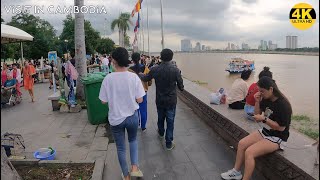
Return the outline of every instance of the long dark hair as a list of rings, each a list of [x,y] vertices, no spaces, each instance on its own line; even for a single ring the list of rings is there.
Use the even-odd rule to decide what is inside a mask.
[[[269,77],[265,76],[264,76],[262,77],[261,77],[257,83],[259,87],[265,89],[269,90],[272,86],[273,90],[273,95],[279,98],[283,98],[287,103],[291,113],[292,115],[292,109],[291,105],[289,101],[286,97],[279,89],[277,85],[273,79]]]

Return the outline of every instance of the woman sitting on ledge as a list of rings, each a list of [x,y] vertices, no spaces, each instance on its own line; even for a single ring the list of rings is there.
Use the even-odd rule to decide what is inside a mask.
[[[256,122],[263,122],[271,128],[269,130],[265,128],[259,130],[252,133],[240,140],[238,145],[237,152],[236,161],[233,169],[221,174],[221,177],[226,180],[233,179],[239,180],[243,178],[240,170],[244,161],[245,165],[243,180],[248,180],[251,178],[253,171],[255,167],[255,158],[268,154],[280,149],[283,149],[283,145],[287,140],[289,136],[289,129],[291,121],[292,109],[289,101],[281,92],[278,88],[274,80],[269,77],[263,77],[257,82],[259,90],[254,96],[255,101],[254,118]]]
[[[230,109],[244,109],[245,104],[245,100],[248,90],[248,86],[246,81],[248,80],[250,76],[252,71],[250,70],[246,70],[241,73],[241,78],[236,79],[232,85],[231,89],[227,97],[227,101]]]

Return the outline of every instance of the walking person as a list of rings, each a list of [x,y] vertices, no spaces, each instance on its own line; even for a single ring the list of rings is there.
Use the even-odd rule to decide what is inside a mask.
[[[144,176],[138,166],[138,148],[137,133],[139,120],[138,113],[139,105],[137,104],[142,102],[145,92],[140,79],[135,73],[128,72],[127,68],[130,64],[128,52],[125,48],[119,47],[112,53],[112,64],[114,65],[115,71],[104,78],[101,87],[99,97],[103,104],[108,103],[109,107],[108,118],[117,149],[118,158],[122,171],[122,176],[124,180],[129,180],[130,176],[137,177],[141,177]],[[127,165],[126,156],[125,129],[127,132],[130,149],[131,168],[130,173]]]
[[[141,128],[143,132],[146,131],[147,115],[147,96],[148,86],[151,86],[152,81],[147,81],[149,82],[142,82],[145,91],[145,95],[143,97],[143,102],[141,103],[139,103],[139,113],[141,122]],[[129,68],[129,72],[130,71],[137,74],[142,73],[145,75],[149,73],[149,71],[150,71],[148,67],[144,65],[139,63],[140,59],[140,54],[138,53],[133,53],[131,57],[134,64],[134,65]]]
[[[173,58],[173,54],[172,50],[168,49],[163,49],[161,53],[161,58],[162,62],[159,66],[153,67],[147,75],[140,74],[142,80],[146,82],[155,79],[156,89],[156,103],[158,115],[158,134],[160,138],[163,138],[165,133],[166,146],[167,150],[171,150],[176,146],[173,142],[173,135],[175,114],[176,112],[177,96],[176,87],[178,87],[180,91],[184,90],[183,80],[181,76],[180,70],[176,67],[170,62]],[[164,123],[166,122],[167,128],[165,129]]]
[[[26,90],[28,91],[30,96],[31,96],[31,102],[34,102],[34,92],[33,88],[34,84],[34,79],[36,72],[35,68],[34,67],[31,63],[32,62],[25,61],[25,65],[23,71],[23,79],[25,91]]]
[[[103,70],[107,75],[109,72],[109,60],[106,54],[104,54],[103,57],[102,62],[102,66]]]
[[[226,180],[234,179],[238,180],[242,179],[242,175],[240,171],[242,164],[245,163],[245,167],[244,171],[243,180],[249,180],[253,173],[255,166],[255,158],[265,155],[284,148],[284,144],[287,140],[289,136],[289,130],[291,121],[292,109],[289,101],[282,93],[278,88],[274,80],[269,77],[265,76],[260,78],[257,83],[259,90],[254,96],[255,102],[254,114],[253,118],[258,122],[262,122],[270,128],[263,128],[253,132],[239,141],[237,150],[236,161],[233,169],[221,174],[221,177]]]

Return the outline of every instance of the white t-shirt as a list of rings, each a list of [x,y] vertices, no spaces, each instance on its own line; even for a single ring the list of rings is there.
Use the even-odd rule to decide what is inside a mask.
[[[232,104],[233,102],[245,100],[243,99],[246,97],[248,90],[248,86],[246,82],[243,79],[239,78],[237,79],[236,79],[232,85],[231,89],[228,94],[227,97],[227,102],[228,104]]]
[[[102,63],[104,66],[108,66],[109,62],[108,58],[104,58],[102,59]]]
[[[110,125],[115,126],[121,124],[127,117],[132,116],[137,109],[139,109],[139,106],[135,99],[142,98],[145,94],[145,92],[141,81],[139,77],[135,73],[128,72],[114,72],[106,76],[103,81],[101,87],[99,97],[100,101],[108,102],[109,110],[108,118]]]

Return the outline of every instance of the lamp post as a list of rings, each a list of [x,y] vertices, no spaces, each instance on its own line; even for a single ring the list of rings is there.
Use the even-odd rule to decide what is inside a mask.
[[[66,39],[64,40],[66,48],[66,53],[68,53],[68,49],[67,46],[68,40]]]

